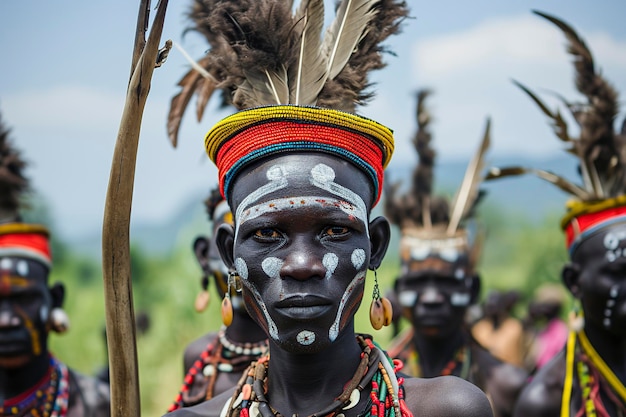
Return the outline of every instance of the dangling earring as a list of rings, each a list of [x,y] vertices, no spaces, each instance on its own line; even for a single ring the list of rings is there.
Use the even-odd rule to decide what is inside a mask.
[[[231,285],[237,292],[241,292],[241,283],[239,279],[239,274],[235,271],[231,271],[228,275],[227,290],[224,296],[221,307],[222,320],[224,325],[228,326],[232,323],[233,317],[233,308],[231,300]]]
[[[70,323],[69,318],[66,312],[60,307],[53,307],[50,314],[50,319],[51,329],[57,333],[65,333],[69,329]]]
[[[372,302],[370,308],[370,321],[372,326],[375,330],[379,330],[384,326],[390,325],[392,321],[393,311],[391,303],[387,298],[381,297],[377,277],[377,272],[375,268],[374,271],[375,280],[372,298]]]
[[[568,323],[569,327],[572,331],[577,332],[583,330],[585,322],[584,320],[584,316],[581,310],[580,303],[579,299],[575,299],[574,302],[573,307],[568,316]]]
[[[204,270],[201,284],[202,290],[198,294],[196,298],[194,306],[196,311],[199,313],[203,312],[207,307],[209,303],[210,299],[210,295],[208,291],[209,279],[207,274]]]

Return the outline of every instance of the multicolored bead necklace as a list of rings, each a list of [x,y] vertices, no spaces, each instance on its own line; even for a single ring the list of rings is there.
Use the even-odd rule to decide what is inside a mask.
[[[389,359],[383,351],[375,345],[370,338],[358,334],[357,339],[362,349],[361,360],[353,377],[344,387],[343,392],[324,408],[308,417],[335,417],[344,416],[343,411],[352,408],[358,404],[361,397],[361,391],[371,383],[370,404],[368,411],[362,417],[412,417],[412,413],[408,409],[404,401],[404,379],[395,375],[402,367],[402,362]],[[260,358],[249,366],[248,370],[242,377],[230,401],[226,403],[222,411],[222,417],[247,417],[256,416],[260,413],[260,417],[284,417],[279,412],[272,408],[266,396],[267,380],[267,371],[270,359],[269,354]]]
[[[209,382],[204,400],[212,399],[214,393],[215,383],[220,372],[228,373],[241,372],[245,370],[251,362],[259,358],[267,350],[267,341],[239,343],[229,340],[225,333],[226,327],[222,326],[218,333],[217,338],[210,342],[201,354],[199,359],[196,360],[187,373],[184,379],[183,385],[173,404],[169,407],[168,412],[187,406],[194,405],[186,401],[185,397],[200,374]]]
[[[0,409],[0,415],[4,416],[35,417],[64,417],[67,413],[69,398],[69,375],[68,368],[62,363],[50,355],[50,365],[47,373],[37,384],[26,393],[14,398],[5,400]]]
[[[603,403],[600,395],[603,390],[615,405],[618,415],[622,417],[626,415],[626,388],[604,361],[589,341],[583,330],[577,333],[571,331],[566,346],[566,373],[562,398],[561,417],[570,417],[570,402],[573,385],[573,375],[575,370],[578,376],[582,397],[583,409],[576,414],[591,417],[608,417],[609,415]]]

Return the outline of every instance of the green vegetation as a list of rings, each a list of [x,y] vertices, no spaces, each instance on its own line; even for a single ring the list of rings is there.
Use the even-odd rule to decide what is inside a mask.
[[[154,256],[137,247],[132,248],[135,312],[144,311],[150,315],[151,326],[146,333],[138,337],[138,351],[143,416],[157,416],[163,414],[178,392],[182,381],[182,355],[185,345],[205,332],[218,329],[221,322],[219,310],[220,302],[211,285],[211,302],[208,310],[201,314],[195,312],[193,304],[200,287],[200,270],[189,247],[199,228],[207,231],[209,226],[205,224],[183,230],[178,239],[177,249],[167,256]],[[497,206],[484,206],[480,217],[486,220],[487,238],[480,269],[483,280],[483,297],[489,289],[520,289],[528,301],[539,284],[547,281],[560,283],[560,268],[567,258],[557,216],[550,216],[541,224],[533,224],[517,214],[504,215]],[[104,321],[104,306],[100,266],[97,261],[74,257],[70,249],[55,241],[55,250],[64,255],[56,259],[50,282],[61,281],[66,284],[66,309],[72,321],[70,330],[66,335],[51,335],[51,348],[56,355],[75,369],[87,374],[93,374],[106,364],[107,358],[103,333]],[[391,328],[374,331],[369,324],[368,313],[374,274],[370,274],[362,306],[357,315],[356,331],[374,334],[380,345],[385,346],[391,336]],[[391,246],[385,262],[377,273],[382,293],[390,286],[398,271],[398,259],[395,247],[396,238]],[[523,304],[518,313],[524,315]]]

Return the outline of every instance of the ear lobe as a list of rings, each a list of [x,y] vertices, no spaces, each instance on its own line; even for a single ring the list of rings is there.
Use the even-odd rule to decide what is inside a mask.
[[[193,243],[193,247],[194,253],[198,262],[204,271],[208,266],[209,248],[210,246],[208,238],[204,236],[198,236]]]
[[[371,221],[369,225],[370,241],[371,248],[370,249],[370,254],[369,269],[377,269],[380,265],[388,248],[391,236],[391,232],[389,223],[386,218],[380,216]]]
[[[576,263],[568,263],[563,267],[561,275],[563,283],[567,287],[574,297],[580,299],[581,297],[581,293],[579,284],[580,272],[580,266]]]
[[[216,231],[215,241],[221,256],[222,260],[229,270],[234,270],[234,227],[229,224],[225,223],[220,225]]]

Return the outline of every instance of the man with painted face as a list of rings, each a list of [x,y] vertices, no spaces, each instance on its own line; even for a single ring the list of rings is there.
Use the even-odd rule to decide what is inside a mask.
[[[195,239],[193,247],[196,258],[203,272],[201,284],[202,288],[195,302],[195,307],[198,312],[204,311],[208,305],[209,299],[208,287],[210,277],[214,277],[214,286],[222,299],[228,291],[232,307],[232,313],[218,332],[210,332],[193,341],[186,347],[183,360],[185,376],[183,386],[168,411],[197,404],[213,397],[236,385],[242,374],[251,362],[259,358],[267,349],[267,337],[265,333],[249,315],[244,307],[241,295],[233,288],[228,288],[229,271],[221,259],[215,241],[216,231],[223,224],[232,224],[232,212],[216,187],[204,202],[209,219],[212,224],[212,233],[210,237],[200,236]]]
[[[405,195],[397,195],[399,184],[390,187],[386,195],[385,213],[401,232],[400,246],[401,272],[394,285],[397,300],[403,310],[404,317],[410,321],[411,326],[391,342],[388,351],[390,356],[401,360],[405,363],[404,373],[419,377],[435,377],[443,375],[454,375],[473,383],[486,392],[491,401],[496,416],[509,416],[526,377],[526,371],[496,358],[473,339],[465,322],[467,310],[478,298],[481,282],[475,267],[481,247],[480,236],[468,226],[481,195],[483,157],[489,146],[489,123],[479,149],[470,164],[455,201],[451,204],[443,197],[431,195],[435,152],[431,147],[430,116],[424,103],[431,91],[423,90],[417,94],[417,112],[418,130],[413,141],[419,157],[419,164],[415,169],[411,186]]]
[[[110,415],[109,404],[109,387],[99,380],[79,374],[57,359],[48,349],[48,335],[50,330],[61,332],[67,330],[69,322],[63,309],[64,287],[60,282],[48,287],[48,277],[52,262],[47,228],[40,225],[22,222],[19,212],[21,195],[28,190],[28,183],[22,172],[25,164],[9,142],[7,130],[0,124],[0,223],[0,416],[60,416],[77,417]]]
[[[390,228],[383,216],[371,220],[370,212],[381,196],[384,169],[393,153],[393,134],[386,126],[354,114],[355,105],[367,83],[367,69],[382,67],[380,41],[396,31],[400,18],[406,15],[406,4],[394,1],[361,2],[356,10],[349,1],[340,2],[336,19],[322,39],[324,1],[303,2],[293,11],[288,1],[220,2],[211,4],[208,24],[226,41],[213,48],[204,61],[211,76],[227,84],[239,111],[217,123],[205,137],[208,157],[217,165],[220,188],[234,215],[234,224],[219,227],[216,241],[225,264],[236,271],[235,279],[241,286],[246,308],[269,337],[269,354],[254,362],[234,390],[199,405],[174,411],[175,416],[345,416],[492,416],[487,398],[478,388],[457,378],[406,379],[396,373],[402,365],[391,360],[367,335],[355,334],[355,314],[363,298],[367,270],[378,268],[389,244]],[[375,292],[370,317],[375,326],[392,321],[389,305]],[[271,45],[282,45],[277,52]]]
[[[624,273],[626,269],[626,167],[625,162],[626,122],[619,133],[614,132],[613,127],[618,110],[618,94],[602,76],[596,72],[592,54],[573,28],[561,20],[543,13],[534,12],[562,29],[569,42],[568,51],[575,56],[576,86],[587,99],[587,103],[570,103],[563,100],[580,126],[580,137],[571,137],[558,110],[553,112],[530,89],[518,84],[554,123],[556,136],[573,145],[567,150],[578,158],[583,184],[578,185],[552,173],[515,167],[492,169],[490,177],[495,178],[527,172],[532,172],[558,186],[572,195],[561,223],[570,260],[562,269],[562,281],[580,305],[581,312],[574,320],[565,348],[538,371],[531,382],[522,392],[515,410],[515,416],[603,416],[614,417],[626,415],[626,282]]]

